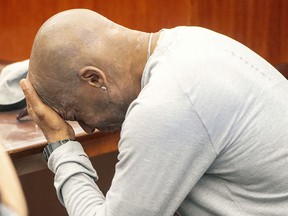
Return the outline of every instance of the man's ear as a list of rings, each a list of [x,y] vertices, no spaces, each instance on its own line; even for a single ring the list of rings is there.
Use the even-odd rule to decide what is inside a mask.
[[[105,86],[107,86],[106,77],[106,76],[104,73],[104,72],[97,68],[92,66],[84,66],[79,72],[79,76],[82,80],[87,82],[91,85],[98,88]]]

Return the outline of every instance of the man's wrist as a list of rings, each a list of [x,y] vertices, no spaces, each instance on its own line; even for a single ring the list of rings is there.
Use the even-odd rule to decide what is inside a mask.
[[[44,157],[47,163],[48,161],[48,160],[53,151],[62,145],[65,144],[70,141],[76,141],[73,139],[62,139],[64,140],[60,140],[53,142],[47,143],[49,144],[45,146],[43,151]]]

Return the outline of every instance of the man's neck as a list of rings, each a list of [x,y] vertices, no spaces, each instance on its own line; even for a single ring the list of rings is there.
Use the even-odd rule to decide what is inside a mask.
[[[151,34],[152,33],[147,33],[141,32],[139,36],[135,37],[134,42],[135,40],[134,47],[131,52],[131,65],[130,72],[135,79],[139,84],[138,91],[140,92],[141,83],[141,79],[143,74],[144,69],[149,57],[152,55],[157,45],[157,42],[159,38],[160,34],[160,32],[153,33],[152,36],[150,44],[149,45],[149,41]],[[150,49],[150,56],[147,55],[148,53]]]

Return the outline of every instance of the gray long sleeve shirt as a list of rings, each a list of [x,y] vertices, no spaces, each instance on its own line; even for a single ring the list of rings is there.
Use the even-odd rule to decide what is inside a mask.
[[[268,63],[246,47],[227,37],[205,29],[196,27],[180,27],[169,30],[163,30],[157,46],[145,67],[142,79],[142,90],[138,97],[129,107],[121,133],[118,161],[110,190],[105,198],[94,181],[98,178],[89,160],[78,142],[70,142],[53,151],[48,163],[49,168],[55,173],[55,185],[59,199],[65,206],[70,216],[87,216],[91,215],[104,216],[136,216],[161,216],[172,215],[177,209],[181,215],[255,215],[263,216],[280,215],[288,215],[288,173],[287,169],[288,159],[288,85],[287,80]]]

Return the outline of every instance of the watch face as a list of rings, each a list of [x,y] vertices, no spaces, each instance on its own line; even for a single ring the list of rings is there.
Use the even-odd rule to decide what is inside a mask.
[[[53,151],[58,148],[58,147],[62,145],[62,142],[61,141],[57,141],[57,142],[50,143],[47,145],[45,147],[43,151],[44,156],[46,161],[48,162],[48,160]]]

